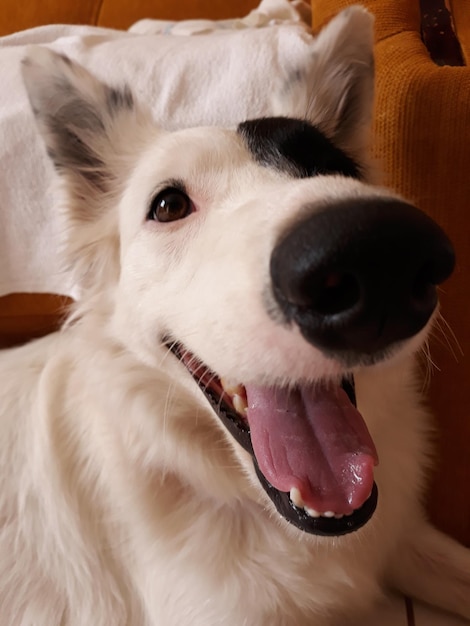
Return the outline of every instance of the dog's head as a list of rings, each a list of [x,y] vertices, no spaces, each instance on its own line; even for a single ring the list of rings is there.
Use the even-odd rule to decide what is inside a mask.
[[[276,117],[245,121],[235,130],[209,128],[164,132],[136,102],[130,90],[109,88],[67,59],[44,49],[34,49],[24,61],[24,76],[33,109],[49,153],[65,185],[69,258],[83,287],[83,315],[96,309],[106,316],[113,336],[144,363],[160,369],[164,345],[184,376],[183,365],[206,394],[225,427],[253,459],[256,475],[282,515],[296,526],[311,533],[339,535],[357,529],[371,517],[378,499],[373,474],[378,455],[355,400],[354,375],[396,355],[415,351],[423,340],[437,305],[436,286],[450,274],[453,264],[452,247],[438,226],[417,209],[385,190],[369,185],[364,155],[373,99],[372,18],[358,7],[337,16],[312,44],[312,67],[305,73],[294,68],[274,94]]]

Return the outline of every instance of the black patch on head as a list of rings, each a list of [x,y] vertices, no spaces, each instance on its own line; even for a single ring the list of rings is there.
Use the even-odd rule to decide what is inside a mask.
[[[264,166],[274,168],[300,178],[306,178],[320,175],[339,174],[344,176],[358,179],[362,178],[360,167],[354,160],[339,148],[316,127],[304,120],[281,117],[271,117],[245,121],[239,125],[237,130],[244,139],[249,149],[257,161]]]

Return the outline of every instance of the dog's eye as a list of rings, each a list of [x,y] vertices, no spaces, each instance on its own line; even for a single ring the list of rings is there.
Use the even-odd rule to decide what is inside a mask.
[[[176,188],[167,188],[156,195],[151,204],[147,219],[162,222],[169,222],[183,219],[193,212],[193,205],[186,193]]]

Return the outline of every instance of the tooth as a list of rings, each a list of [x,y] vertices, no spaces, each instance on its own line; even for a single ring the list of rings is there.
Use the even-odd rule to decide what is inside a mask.
[[[305,510],[307,514],[311,517],[316,518],[320,517],[320,513],[317,511],[313,509],[306,507]]]
[[[304,508],[305,504],[303,500],[300,492],[298,488],[294,487],[292,487],[290,491],[290,498],[292,502],[296,507],[300,508]]]
[[[232,402],[235,409],[238,413],[242,415],[246,415],[247,411],[247,404],[243,397],[237,394],[236,394],[232,396]]]
[[[245,395],[245,391],[243,386],[242,385],[238,385],[230,384],[229,382],[222,378],[220,382],[223,388],[226,393],[232,396],[238,396],[242,397]]]
[[[334,512],[330,511],[326,511],[326,512],[321,513],[322,516],[328,518],[333,518],[335,516]]]
[[[335,514],[334,517],[336,519],[341,519],[345,516],[342,514]]]

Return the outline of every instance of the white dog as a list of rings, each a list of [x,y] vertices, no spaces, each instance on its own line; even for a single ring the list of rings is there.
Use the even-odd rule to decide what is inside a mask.
[[[311,78],[292,71],[276,97],[280,113],[296,116],[247,121],[233,131],[211,128],[166,132],[157,127],[128,90],[107,87],[65,57],[35,47],[24,61],[24,75],[33,111],[64,192],[66,256],[83,288],[82,297],[63,331],[0,355],[0,622],[2,626],[290,626],[338,624],[370,605],[385,584],[470,618],[470,553],[428,525],[420,501],[429,450],[426,440],[428,418],[415,388],[415,355],[424,342],[436,311],[436,286],[452,272],[453,249],[437,225],[405,201],[368,183],[363,158],[373,96],[371,16],[357,7],[338,16],[317,38]],[[302,95],[303,79],[311,80],[311,94]]]

